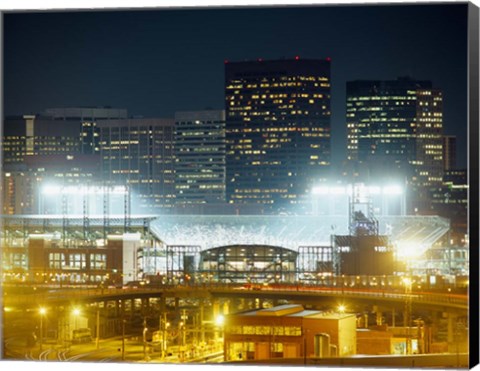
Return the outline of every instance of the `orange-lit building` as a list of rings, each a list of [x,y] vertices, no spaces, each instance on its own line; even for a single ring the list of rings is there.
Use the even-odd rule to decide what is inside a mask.
[[[3,216],[1,220],[4,228],[0,236],[2,247],[2,271],[5,282],[25,282],[39,284],[121,284],[138,279],[144,268],[142,260],[144,250],[153,243],[153,237],[144,230],[150,219],[146,217],[133,217],[126,219],[129,224],[125,224],[125,219],[120,217],[114,218],[79,216],[64,217],[58,216]]]
[[[266,309],[257,309],[228,315],[225,320],[224,333],[225,361],[231,361],[273,359],[271,358],[302,358],[340,356],[348,356],[356,354],[356,316],[352,314],[306,310],[301,305],[293,304],[288,304]]]

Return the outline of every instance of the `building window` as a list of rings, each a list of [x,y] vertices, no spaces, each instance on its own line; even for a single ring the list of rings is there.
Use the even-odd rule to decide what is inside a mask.
[[[84,254],[71,254],[70,257],[70,266],[73,268],[82,269],[86,268],[86,255]]]
[[[61,269],[64,265],[65,261],[65,257],[63,253],[49,253],[49,267],[52,268],[57,269]]]
[[[106,267],[106,254],[91,254],[90,259],[91,257],[91,264],[90,268],[93,269],[105,269]]]

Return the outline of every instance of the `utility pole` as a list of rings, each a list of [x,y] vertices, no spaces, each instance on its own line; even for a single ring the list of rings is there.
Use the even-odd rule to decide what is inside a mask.
[[[162,335],[161,341],[162,341],[161,345],[162,355],[162,359],[165,359],[166,354],[167,342],[167,330],[168,326],[167,319],[167,313],[165,312],[160,316],[159,323],[159,331],[161,331]],[[163,322],[162,319],[162,315],[163,317]]]
[[[122,361],[126,360],[125,359],[125,324],[126,320],[122,318]]]
[[[146,334],[148,330],[147,327],[146,317],[144,315],[143,326],[143,346],[144,360],[147,360],[147,343]]]
[[[412,343],[410,327],[411,325],[412,298],[411,292],[412,286],[412,281],[411,277],[407,277],[404,281],[405,287],[405,302],[404,325],[406,329],[406,354],[408,355],[412,353]]]

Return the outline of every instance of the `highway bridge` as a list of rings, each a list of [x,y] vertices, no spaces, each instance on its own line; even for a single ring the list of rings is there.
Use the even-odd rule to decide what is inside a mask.
[[[468,310],[468,296],[464,294],[455,294],[447,292],[428,292],[414,291],[409,293],[399,290],[388,290],[361,288],[346,288],[315,286],[275,285],[247,288],[241,285],[213,284],[214,285],[170,286],[166,286],[159,288],[111,288],[107,289],[77,288],[53,289],[31,294],[20,295],[7,291],[4,295],[4,307],[25,309],[36,308],[40,305],[64,305],[70,303],[92,303],[110,301],[153,298],[206,299],[242,299],[285,300],[293,302],[309,304],[336,301],[341,299],[353,302],[393,304],[405,303],[408,299],[416,306],[426,309],[461,312]]]

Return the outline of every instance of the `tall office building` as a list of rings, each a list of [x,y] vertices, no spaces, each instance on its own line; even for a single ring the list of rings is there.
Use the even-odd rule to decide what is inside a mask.
[[[98,154],[98,133],[95,122],[100,119],[104,120],[126,118],[128,112],[124,109],[102,108],[50,108],[37,115],[28,115],[7,117],[4,122],[3,145],[4,164],[17,163],[22,163],[26,156],[37,155],[94,154]]]
[[[4,128],[2,144],[3,148],[3,163],[6,167],[11,164],[22,164],[28,156],[49,155],[72,155],[81,153],[80,137],[81,129],[80,124],[62,124],[50,117],[45,117],[37,115],[25,115],[16,117],[7,117],[4,122]]]
[[[195,111],[175,112],[175,175],[176,205],[220,204],[225,202],[225,110],[207,110],[203,111]]]
[[[109,185],[121,185],[128,186],[132,199],[131,204],[132,212],[158,212],[174,206],[175,191],[174,184],[174,154],[173,150],[174,130],[174,119],[146,119],[98,120],[95,124],[99,131],[99,145],[101,160],[102,175],[105,182]]]
[[[444,169],[445,171],[452,170],[456,169],[456,136],[445,135],[443,138],[443,159]]]
[[[442,153],[443,143],[443,119],[442,114],[443,106],[442,91],[433,88],[430,81],[419,81],[408,78],[400,78],[390,81],[357,81],[347,82],[347,159],[367,166],[370,179],[401,182],[410,186],[414,196],[411,199],[411,207],[417,202],[428,202],[427,188],[441,184],[443,173],[443,157]]]
[[[96,125],[96,121],[100,120],[123,119],[127,119],[127,110],[109,107],[69,107],[67,108],[50,108],[45,110],[42,114],[42,116],[49,117],[55,120],[63,121],[71,123],[79,123],[81,132],[80,137],[81,152],[84,154],[99,154],[99,131]]]
[[[250,204],[255,203],[264,205],[266,210],[276,211],[301,203],[302,199],[325,174],[330,164],[331,153],[330,142],[330,60],[309,60],[296,57],[295,59],[266,61],[262,60],[246,62],[226,62],[225,67],[226,141],[227,199],[231,204]]]
[[[426,187],[441,184],[443,179],[443,99],[442,92],[437,89],[426,89],[428,90],[419,89],[417,92],[417,112],[416,135],[416,153],[417,183],[421,186]]]

